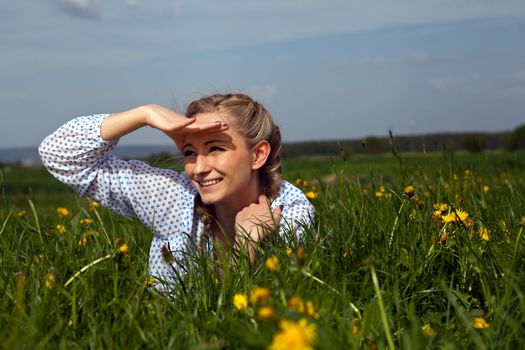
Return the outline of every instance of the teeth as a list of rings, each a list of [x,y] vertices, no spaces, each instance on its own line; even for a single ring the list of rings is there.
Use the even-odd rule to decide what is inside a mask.
[[[200,181],[200,184],[203,186],[209,186],[217,183],[221,181],[220,179],[214,179],[212,180]]]

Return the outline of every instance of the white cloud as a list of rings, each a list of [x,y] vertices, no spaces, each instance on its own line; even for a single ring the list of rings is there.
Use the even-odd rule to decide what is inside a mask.
[[[515,77],[516,79],[522,81],[520,80],[525,80],[525,69],[522,70],[516,73]]]
[[[443,90],[447,89],[461,85],[467,85],[471,83],[480,79],[479,74],[459,74],[455,75],[450,75],[439,77],[431,78],[428,83],[433,88],[439,90]]]
[[[51,0],[51,3],[54,5],[56,9],[70,17],[77,18],[94,20],[100,18],[100,14],[94,4],[89,0]]]

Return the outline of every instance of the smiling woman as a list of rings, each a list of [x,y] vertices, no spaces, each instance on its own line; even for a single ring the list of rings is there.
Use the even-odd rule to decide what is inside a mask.
[[[65,124],[43,141],[39,149],[44,164],[53,175],[76,190],[78,194],[98,201],[104,206],[122,215],[137,217],[148,227],[152,227],[155,233],[150,249],[150,274],[164,283],[156,284],[160,290],[176,281],[177,274],[185,269],[185,259],[197,245],[204,252],[209,253],[219,245],[233,248],[234,253],[247,254],[254,263],[257,245],[274,231],[284,238],[286,232],[294,232],[299,240],[314,217],[314,209],[299,189],[282,180],[280,161],[280,132],[266,109],[247,95],[237,93],[204,97],[189,104],[185,117],[159,105],[145,105],[119,113],[79,117]],[[118,139],[143,126],[150,126],[163,132],[173,140],[184,155],[185,172],[177,173],[168,169],[155,168],[137,160],[123,161],[110,154]]]

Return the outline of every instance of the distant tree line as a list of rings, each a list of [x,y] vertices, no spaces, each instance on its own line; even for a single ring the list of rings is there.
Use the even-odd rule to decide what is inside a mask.
[[[420,135],[391,135],[383,137],[371,136],[359,140],[355,139],[339,140],[311,141],[284,143],[282,147],[283,157],[318,156],[365,154],[379,154],[389,152],[394,148],[399,152],[417,152],[456,151],[480,152],[486,150],[514,150],[525,149],[525,124],[518,127],[512,132],[485,133],[477,132],[453,133],[440,133]]]

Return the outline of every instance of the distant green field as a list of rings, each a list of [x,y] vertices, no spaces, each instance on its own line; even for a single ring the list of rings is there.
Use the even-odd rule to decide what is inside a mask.
[[[519,349],[525,342],[525,153],[454,153],[366,156],[290,159],[283,161],[284,177],[305,191],[316,209],[316,222],[302,242],[270,239],[253,267],[243,256],[236,266],[209,256],[190,255],[193,262],[171,295],[160,294],[150,287],[147,264],[152,232],[136,220],[121,217],[80,198],[42,169],[4,168],[0,174],[0,333],[4,349],[33,348],[83,349],[88,348],[173,349],[424,349]],[[176,169],[181,167],[165,163],[161,166]],[[218,279],[218,264],[225,275]]]

